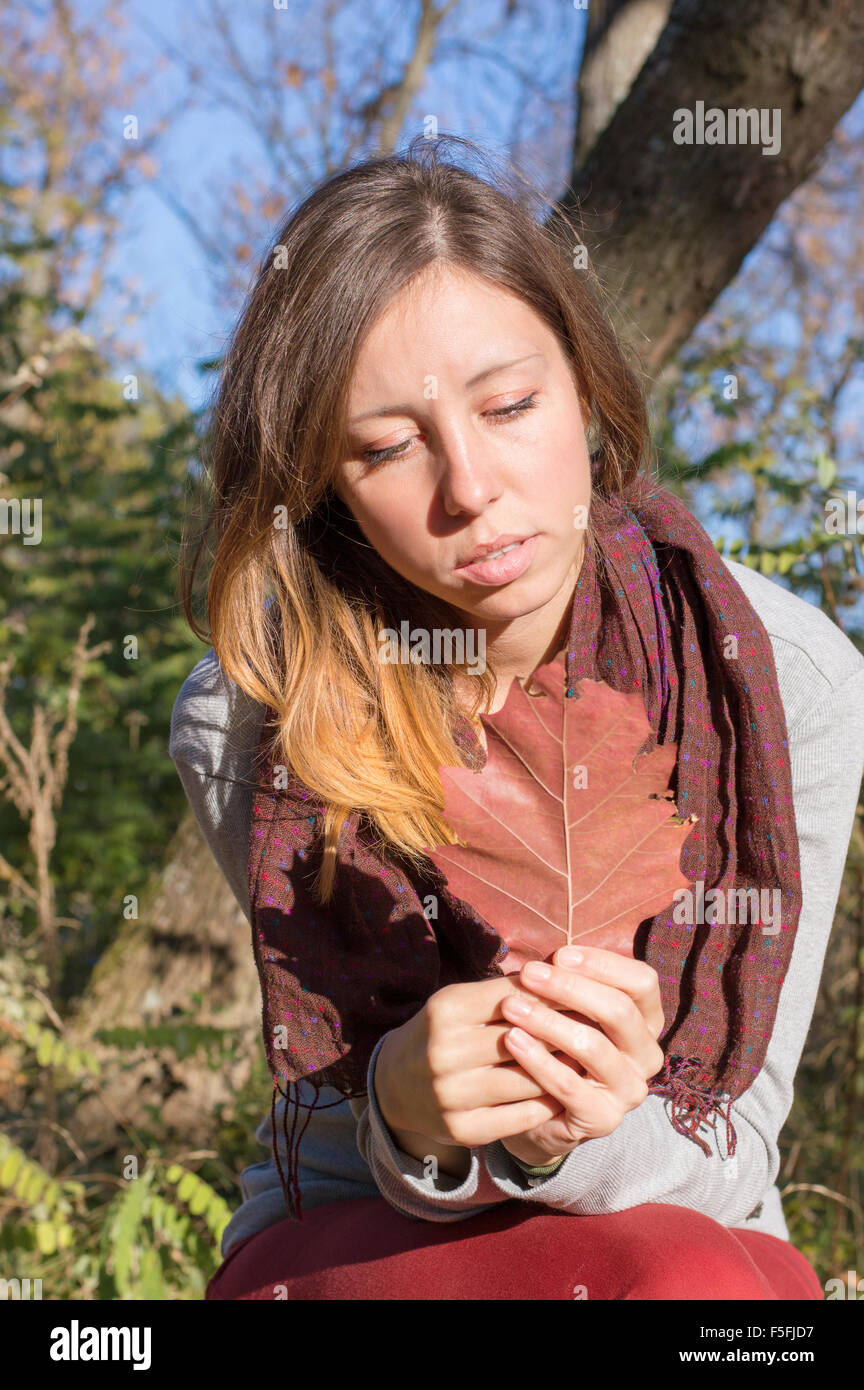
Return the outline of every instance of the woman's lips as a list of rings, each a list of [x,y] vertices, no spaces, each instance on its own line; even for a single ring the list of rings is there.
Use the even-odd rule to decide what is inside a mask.
[[[454,573],[481,585],[499,585],[516,579],[526,571],[533,558],[539,538],[539,534],[535,534],[504,554],[495,559],[485,559],[455,568]]]

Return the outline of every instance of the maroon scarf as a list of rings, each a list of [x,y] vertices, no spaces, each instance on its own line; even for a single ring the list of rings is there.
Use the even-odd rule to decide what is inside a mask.
[[[655,743],[676,742],[679,750],[671,787],[680,814],[700,818],[682,851],[681,868],[691,884],[710,888],[781,889],[782,925],[775,936],[749,921],[731,925],[675,923],[671,906],[640,926],[633,951],[657,970],[666,1024],[660,1039],[666,1062],[649,1090],[671,1098],[670,1123],[711,1154],[697,1127],[725,1118],[728,1154],[736,1151],[730,1106],[752,1083],[763,1063],[800,913],[801,889],[786,726],[769,636],[702,527],[673,494],[642,477],[612,501],[594,498],[567,646],[567,697],[577,697],[581,678],[601,679],[617,690],[642,692]],[[432,863],[421,877],[395,854],[379,855],[369,818],[352,812],[340,836],[334,900],[324,908],[315,903],[308,886],[320,864],[322,807],[298,782],[276,792],[266,746],[273,732],[270,710],[263,726],[251,827],[249,864],[254,950],[262,988],[264,1045],[273,1079],[273,1150],[291,1216],[301,1216],[297,1163],[299,1144],[322,1085],[347,1096],[364,1096],[369,1056],[382,1035],[414,1015],[430,995],[449,983],[499,977],[507,947],[494,927],[451,893]],[[460,719],[456,734],[467,765],[481,772],[486,757],[468,719]],[[276,1090],[285,1097],[284,1130],[289,1156],[288,1178],[282,1173],[275,1131]],[[295,1084],[303,1078],[316,1089],[311,1107],[301,1105]],[[438,899],[438,919],[427,922],[422,905],[430,892]]]

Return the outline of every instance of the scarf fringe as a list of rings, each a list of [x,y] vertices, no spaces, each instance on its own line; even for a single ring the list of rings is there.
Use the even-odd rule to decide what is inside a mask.
[[[671,1123],[677,1131],[696,1142],[707,1156],[711,1156],[711,1149],[707,1142],[698,1135],[697,1130],[703,1121],[716,1130],[717,1119],[724,1119],[726,1126],[726,1157],[734,1156],[737,1145],[737,1135],[731,1118],[732,1096],[727,1096],[725,1104],[721,1098],[726,1093],[716,1086],[709,1089],[695,1087],[688,1075],[697,1067],[704,1072],[704,1066],[700,1058],[694,1056],[684,1057],[674,1055],[667,1058],[658,1080],[649,1086],[649,1093],[664,1095],[672,1101]]]
[[[320,1085],[313,1082],[315,1096],[310,1105],[304,1105],[299,1098],[299,1084],[289,1079],[287,1095],[280,1087],[278,1077],[274,1075],[271,1108],[272,1152],[290,1219],[302,1221],[302,1203],[299,1179],[299,1147],[314,1110],[318,1104]],[[277,1090],[286,1102],[282,1118],[282,1129],[287,1151],[287,1175],[283,1170],[280,1158],[276,1122],[276,1098]],[[308,1113],[302,1128],[296,1134],[299,1109],[306,1109]],[[288,1117],[289,1107],[294,1113],[290,1137],[288,1133]],[[340,1104],[340,1100],[329,1104]]]

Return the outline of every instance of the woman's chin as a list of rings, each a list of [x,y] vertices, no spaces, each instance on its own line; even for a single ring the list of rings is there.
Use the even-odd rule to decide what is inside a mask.
[[[451,600],[454,607],[481,620],[500,622],[506,622],[525,617],[542,609],[552,602],[560,592],[565,579],[565,575],[527,574],[521,578],[493,590],[480,591],[467,586]]]

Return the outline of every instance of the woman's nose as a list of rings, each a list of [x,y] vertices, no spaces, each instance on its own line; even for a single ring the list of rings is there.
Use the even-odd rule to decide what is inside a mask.
[[[485,442],[467,433],[451,429],[440,437],[441,461],[440,486],[445,509],[451,514],[463,512],[481,513],[500,493],[501,487],[493,462],[486,450]]]

